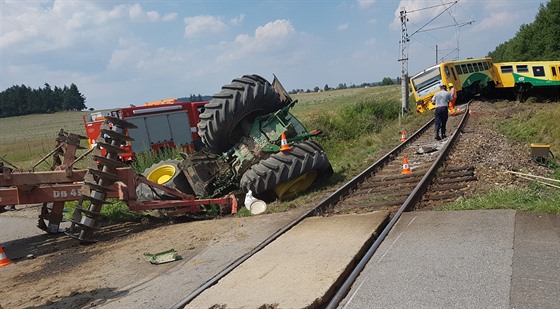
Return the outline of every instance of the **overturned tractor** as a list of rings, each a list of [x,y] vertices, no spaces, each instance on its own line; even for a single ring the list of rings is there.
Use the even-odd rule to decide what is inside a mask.
[[[190,156],[185,156],[183,161],[163,161],[148,169],[144,174],[149,180],[201,197],[214,197],[223,195],[229,192],[251,192],[257,197],[268,201],[278,198],[286,198],[307,190],[315,182],[330,177],[333,172],[330,162],[320,144],[310,138],[321,134],[320,130],[307,131],[300,121],[289,112],[296,102],[291,99],[279,81],[275,78],[272,84],[257,75],[245,75],[224,86],[205,107],[198,123],[199,133],[206,148]],[[149,199],[166,199],[170,196],[161,195],[147,186],[138,186],[137,195]],[[281,152],[282,137],[290,150]]]

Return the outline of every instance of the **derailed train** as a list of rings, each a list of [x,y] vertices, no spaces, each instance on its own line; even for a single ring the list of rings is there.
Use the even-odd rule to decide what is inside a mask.
[[[430,100],[438,90],[440,85],[453,84],[457,95],[458,102],[467,100],[478,94],[497,96],[514,99],[521,101],[532,95],[547,95],[557,99],[560,98],[560,61],[534,61],[494,63],[490,57],[443,62],[423,70],[410,78],[411,89],[415,100],[418,114],[436,108]]]

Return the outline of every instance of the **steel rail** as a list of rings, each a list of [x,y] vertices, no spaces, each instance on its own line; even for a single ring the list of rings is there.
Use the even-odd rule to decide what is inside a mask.
[[[234,261],[221,271],[203,284],[180,301],[171,308],[176,309],[183,308],[198,296],[204,291],[214,285],[241,264],[275,240],[296,225],[308,217],[319,215],[326,210],[332,205],[336,204],[343,196],[347,195],[350,191],[358,186],[358,185],[392,160],[404,149],[426,131],[434,122],[433,118],[411,135],[403,142],[391,150],[384,156],[345,184],[312,208],[270,236],[257,246],[250,251]]]
[[[379,236],[374,242],[342,284],[325,308],[330,309],[337,307],[348,293],[351,287],[359,275],[363,270],[384,239],[394,226],[404,211],[409,210],[419,201],[427,189],[435,175],[438,168],[442,165],[451,149],[458,138],[460,132],[466,123],[469,114],[468,111],[471,100],[467,103],[465,111],[460,123],[449,141],[440,153],[430,168],[419,182],[405,201],[382,231]]]

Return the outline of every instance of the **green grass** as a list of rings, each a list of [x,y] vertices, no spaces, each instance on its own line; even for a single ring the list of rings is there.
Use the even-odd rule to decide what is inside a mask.
[[[550,144],[551,150],[555,155],[560,156],[560,106],[558,103],[509,103],[496,104],[494,108],[511,108],[515,109],[519,104],[523,104],[531,108],[527,111],[505,120],[496,122],[495,126],[498,131],[512,139],[526,144],[528,148],[531,143],[545,143]]]
[[[546,164],[549,168],[555,169],[553,177],[560,180],[560,166],[557,159],[560,155],[560,106],[558,103],[512,103],[508,102],[494,105],[497,108],[510,108],[514,109],[519,108],[521,104],[528,110],[501,121],[497,121],[493,123],[496,130],[511,139],[525,145],[527,152],[530,152],[530,144],[534,143],[539,144],[549,144],[552,154]]]
[[[179,148],[175,148],[171,149],[169,148],[165,148],[159,151],[153,151],[143,152],[136,155],[136,161],[131,164],[131,167],[138,173],[142,173],[148,168],[155,164],[164,160],[172,159],[183,160],[180,154],[183,150]]]
[[[145,212],[138,212],[130,211],[126,203],[123,201],[116,199],[109,199],[111,202],[111,204],[106,204],[101,208],[101,213],[107,217],[108,221],[107,223],[130,222],[139,222],[141,218],[145,217]],[[69,220],[71,219],[75,209],[78,205],[78,201],[71,201],[69,202],[65,202],[65,210],[68,210],[64,214],[65,219]]]
[[[539,185],[533,184],[527,188],[507,189],[497,189],[488,194],[483,195],[463,200],[457,201],[447,206],[442,207],[438,210],[469,210],[492,209],[510,209],[534,212],[560,214],[560,190],[554,189],[548,189]]]
[[[318,140],[324,148],[335,171],[340,181],[347,180],[374,162],[376,158],[372,155],[381,150],[390,149],[399,144],[402,130],[413,132],[426,122],[432,116],[431,113],[407,115],[399,120],[399,113],[401,104],[400,91],[400,86],[384,86],[380,87],[329,91],[325,92],[294,95],[293,98],[299,100],[292,113],[304,123],[308,130],[321,129],[324,133]]]
[[[55,140],[61,128],[68,132],[85,136],[86,134],[82,116],[89,112],[58,112],[60,113],[37,115],[30,115],[4,118],[0,119],[0,157],[5,159],[23,170],[28,170],[45,155],[55,148],[56,142]],[[49,170],[52,162],[50,158],[46,162],[39,165],[36,170]],[[80,162],[77,167],[87,166],[90,162],[86,160],[88,162]],[[87,148],[87,141],[83,140],[80,145]],[[79,150],[77,155],[81,155],[85,150]]]

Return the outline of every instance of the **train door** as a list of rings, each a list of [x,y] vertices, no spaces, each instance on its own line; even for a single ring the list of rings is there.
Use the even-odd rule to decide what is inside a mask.
[[[560,65],[552,65],[550,66],[551,72],[551,80],[556,81],[560,81]]]
[[[455,90],[457,91],[461,90],[459,81],[458,76],[453,65],[445,65],[444,67],[444,71],[445,75],[442,81],[446,86],[451,82],[454,86]]]

